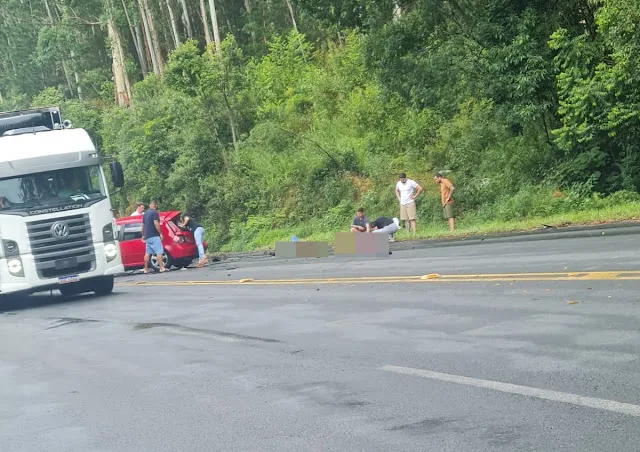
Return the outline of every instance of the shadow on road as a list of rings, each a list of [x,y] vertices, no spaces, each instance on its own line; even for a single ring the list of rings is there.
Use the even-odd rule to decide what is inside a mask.
[[[63,304],[92,302],[99,301],[105,301],[124,294],[116,292],[108,295],[100,296],[89,293],[73,296],[64,296],[55,290],[51,292],[44,292],[32,295],[21,295],[11,296],[7,295],[0,297],[0,314],[5,313],[47,307]]]

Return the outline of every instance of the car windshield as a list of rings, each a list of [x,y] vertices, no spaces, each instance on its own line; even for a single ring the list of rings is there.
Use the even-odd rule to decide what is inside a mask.
[[[71,168],[25,175],[9,178],[0,179],[0,210],[17,210],[38,207],[56,205],[73,202],[84,203],[88,201],[97,200],[106,197],[106,191],[100,169],[98,165],[91,166]]]

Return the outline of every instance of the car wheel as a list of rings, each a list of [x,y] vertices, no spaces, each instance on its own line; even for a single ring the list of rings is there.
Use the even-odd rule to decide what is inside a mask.
[[[97,278],[93,283],[93,290],[96,295],[107,295],[113,292],[114,284],[114,276],[104,276],[106,277]]]
[[[173,260],[169,254],[165,251],[162,256],[163,261],[165,269],[170,269],[173,264]],[[150,259],[150,264],[152,268],[156,271],[160,270],[159,269],[159,266],[157,256],[153,255],[152,255]]]

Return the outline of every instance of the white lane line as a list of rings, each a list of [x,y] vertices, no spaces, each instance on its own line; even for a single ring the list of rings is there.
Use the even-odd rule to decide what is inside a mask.
[[[415,376],[457,384],[489,389],[506,393],[521,395],[541,399],[598,409],[639,417],[640,417],[640,406],[632,404],[603,399],[582,396],[574,394],[517,385],[495,381],[479,379],[456,375],[441,373],[420,369],[389,365],[379,368],[382,370],[407,375]]]

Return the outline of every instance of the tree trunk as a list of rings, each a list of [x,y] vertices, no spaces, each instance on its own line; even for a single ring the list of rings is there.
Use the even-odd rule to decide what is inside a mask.
[[[63,58],[60,62],[62,67],[65,78],[71,95],[74,95],[74,88],[71,79],[67,63]],[[56,22],[51,11],[48,0],[44,0],[44,5],[52,28],[55,26]]]
[[[252,11],[251,1],[249,0],[244,0],[244,6],[247,13],[248,14],[250,15]],[[256,34],[255,35],[255,31],[252,27],[251,34],[251,41],[254,42],[255,42],[255,38]]]
[[[140,23],[139,23],[134,26],[135,35],[135,39],[137,43],[137,47],[139,48],[141,53],[140,57],[140,61],[143,77],[146,77],[149,71],[148,64],[150,56],[149,55],[148,50],[145,44],[143,36],[142,27]]]
[[[211,17],[213,28],[213,32],[215,44],[216,51],[218,54],[221,50],[221,42],[218,23],[216,10],[215,5],[215,0],[209,0],[209,6]]]
[[[237,139],[236,134],[236,129],[235,122],[233,118],[232,112],[229,105],[227,104],[227,108],[229,120],[232,136],[232,141],[235,151],[239,150],[238,149]],[[226,95],[225,96],[225,102],[227,102]]]
[[[223,97],[227,110],[232,137],[233,146],[236,151],[238,150],[236,127],[235,121],[233,115],[232,108],[228,99],[226,85],[226,81],[223,79],[221,86],[221,89]],[[224,64],[221,61],[220,64]]]
[[[72,82],[71,79],[69,71],[68,66],[65,60],[61,60],[61,64],[69,90],[71,95],[74,95],[74,87]]]
[[[289,10],[293,26],[294,30],[298,33],[298,29],[295,17],[295,15],[293,7],[290,1],[291,0],[286,0],[286,3]]]
[[[146,62],[144,61],[142,49],[139,41],[137,38],[135,30],[129,15],[125,0],[121,0],[123,8],[129,29],[134,45],[139,62],[142,70],[143,76],[147,74],[144,66],[146,66]]]
[[[269,44],[268,43],[266,31],[266,27],[264,11],[264,8],[261,4],[260,9],[260,11],[262,26],[263,40],[265,45]]]
[[[193,33],[189,11],[187,7],[186,0],[180,0],[180,1],[182,8],[182,12],[183,18],[182,16],[186,29],[188,38],[191,39],[193,38]]]
[[[158,27],[161,34],[164,39],[164,44],[169,53],[170,51],[176,48],[176,44],[172,35],[170,36],[171,32],[167,33],[167,29],[171,27],[162,26]],[[162,17],[159,21],[157,17],[155,22],[163,24],[162,19],[165,19],[166,14],[160,3],[159,7],[161,11]],[[169,21],[167,18],[167,25]]]
[[[74,68],[74,78],[75,80],[77,93],[79,100],[83,100],[83,96],[82,89],[80,85],[80,78],[78,73],[75,69],[75,64],[73,64]],[[70,50],[70,55],[72,63],[74,63],[75,58],[75,54],[73,50]]]
[[[12,42],[8,35],[5,36],[7,43],[7,58],[9,62],[12,69],[13,76],[17,76],[17,68],[11,51],[14,47],[13,48]],[[5,27],[7,23],[5,19],[5,21]]]
[[[148,0],[140,0],[141,4],[141,12],[144,18],[145,32],[147,35],[148,42],[155,74],[162,75],[163,71],[163,61],[157,32],[154,25],[151,11],[148,4]]]
[[[219,7],[222,11],[222,15],[225,19],[228,29],[231,33],[234,28],[230,20],[230,15],[226,12],[223,1],[218,3]]]
[[[170,20],[173,37],[175,44],[176,49],[181,44],[181,40],[179,34],[177,24],[170,0],[166,0],[166,3]]]
[[[44,5],[47,12],[47,14],[52,26],[55,24],[51,10],[49,4],[47,0],[44,0]]]
[[[207,46],[212,43],[212,39],[208,21],[208,18],[205,4],[205,0],[200,0],[200,6],[203,26],[205,34],[205,39]]]
[[[394,20],[400,19],[402,15],[401,7],[397,4],[399,3],[395,3],[393,12]]]
[[[10,67],[14,76],[18,75],[17,74],[17,70],[14,59],[12,49],[16,48],[12,45],[12,41],[10,38],[9,33],[0,33],[6,40],[6,52],[0,52],[0,57],[4,56],[5,62],[3,63],[8,70],[10,70],[9,67]],[[0,17],[2,18],[3,26],[9,28],[9,24],[7,18],[7,14],[2,14]],[[2,44],[4,47],[4,42]]]
[[[148,18],[142,2],[144,0],[138,0],[139,12],[142,21],[144,32],[145,37],[146,49],[148,50],[149,56],[151,60],[154,73],[157,74],[159,73],[158,63],[156,59],[156,55],[152,48],[153,46],[150,32],[149,31]]]
[[[152,11],[148,4],[148,0],[143,0],[147,11],[150,30],[151,35],[153,43],[153,48],[156,54],[156,58],[158,62],[159,70],[159,74],[162,75],[164,69],[164,65],[162,53],[157,31],[154,23]]]
[[[107,28],[109,39],[111,43],[112,59],[112,66],[115,88],[115,99],[119,106],[124,107],[129,107],[131,99],[131,89],[126,72],[124,54],[120,37],[112,16],[109,16],[107,20]]]

